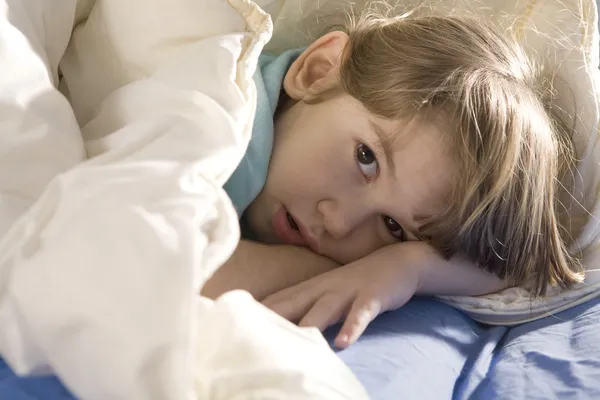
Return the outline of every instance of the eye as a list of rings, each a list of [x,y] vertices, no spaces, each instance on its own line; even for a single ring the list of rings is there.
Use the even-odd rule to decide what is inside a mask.
[[[356,159],[359,167],[363,174],[369,179],[374,177],[378,174],[379,166],[376,157],[372,150],[364,144],[360,143],[356,149]]]
[[[386,228],[391,235],[400,240],[404,240],[404,231],[401,225],[396,221],[390,217],[385,215],[382,216]]]

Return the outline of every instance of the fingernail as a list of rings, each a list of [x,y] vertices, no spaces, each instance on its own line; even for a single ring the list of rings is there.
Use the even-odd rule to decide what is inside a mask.
[[[345,346],[347,345],[349,340],[349,336],[346,334],[342,334],[344,335],[339,336],[337,342],[343,345],[339,347]]]

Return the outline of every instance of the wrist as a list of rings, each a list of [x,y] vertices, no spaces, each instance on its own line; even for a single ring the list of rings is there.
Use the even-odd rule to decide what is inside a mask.
[[[426,243],[421,241],[407,241],[384,247],[380,250],[386,259],[382,261],[403,269],[402,278],[412,280],[415,286],[415,293],[420,294],[427,294],[425,279],[426,276],[432,268],[438,268],[440,264],[446,261],[435,249]]]

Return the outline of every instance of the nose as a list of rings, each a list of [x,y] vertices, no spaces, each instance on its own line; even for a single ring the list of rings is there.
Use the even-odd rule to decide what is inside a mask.
[[[330,199],[320,201],[316,206],[323,219],[324,230],[334,239],[342,239],[348,236],[356,229],[369,213],[368,207],[362,206],[357,199],[351,199],[343,203]]]

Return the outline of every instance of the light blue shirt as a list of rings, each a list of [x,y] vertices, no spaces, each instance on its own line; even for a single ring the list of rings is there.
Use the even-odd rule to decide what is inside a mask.
[[[259,57],[258,67],[253,77],[257,90],[257,106],[252,131],[252,135],[246,153],[237,168],[224,187],[235,207],[239,217],[258,195],[265,184],[268,170],[269,162],[273,146],[274,132],[274,117],[281,92],[283,80],[290,66],[303,50],[296,49],[287,51],[278,56],[263,54]]]

